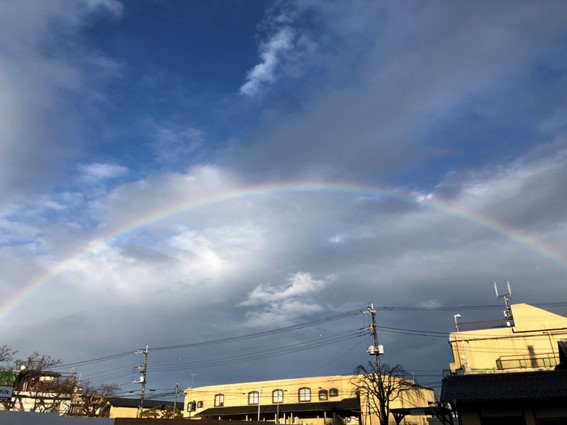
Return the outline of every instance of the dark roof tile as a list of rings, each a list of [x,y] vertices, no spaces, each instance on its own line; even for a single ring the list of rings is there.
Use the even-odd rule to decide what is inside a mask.
[[[567,371],[540,371],[536,372],[500,373],[449,376],[443,379],[441,395],[441,401],[484,401],[548,399],[567,398]]]

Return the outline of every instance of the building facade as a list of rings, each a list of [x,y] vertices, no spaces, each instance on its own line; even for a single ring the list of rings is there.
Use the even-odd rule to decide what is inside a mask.
[[[492,372],[513,372],[541,370],[553,370],[559,361],[558,342],[567,338],[567,318],[527,304],[515,304],[510,307],[511,317],[500,325],[493,327],[465,331],[461,330],[450,334],[450,343],[452,348],[454,361],[450,365],[451,373],[456,374],[487,373]],[[482,327],[482,322],[477,323]]]
[[[195,388],[185,390],[185,403],[184,416],[222,420],[235,420],[266,421],[284,424],[319,425],[355,425],[378,424],[377,418],[370,412],[366,403],[357,396],[355,376],[329,376],[301,378],[219,385]],[[391,407],[425,407],[434,401],[433,390],[416,386],[414,391],[402,393],[392,402]],[[428,423],[425,416],[413,416],[406,419],[402,423],[419,425]]]
[[[462,330],[449,334],[454,360],[442,383],[441,401],[450,405],[458,414],[460,425],[567,425],[567,367],[566,360],[567,318],[526,304],[510,305],[503,326],[466,331]]]

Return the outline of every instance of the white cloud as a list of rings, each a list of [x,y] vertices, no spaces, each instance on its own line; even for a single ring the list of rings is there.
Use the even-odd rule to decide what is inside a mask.
[[[128,168],[120,165],[96,162],[94,163],[79,165],[79,170],[81,173],[81,179],[90,182],[99,182],[124,176],[129,172]]]
[[[331,275],[325,279],[314,279],[310,273],[300,272],[296,272],[288,277],[286,284],[274,286],[266,285],[261,285],[254,289],[248,296],[247,300],[239,304],[242,306],[255,306],[267,304],[285,302],[295,298],[311,295],[319,292],[326,287],[333,278]]]
[[[247,299],[238,306],[255,308],[246,312],[248,326],[272,327],[274,323],[285,324],[292,323],[299,318],[325,310],[321,302],[316,299],[316,295],[320,295],[335,280],[335,276],[330,275],[322,279],[315,279],[310,272],[296,272],[288,276],[286,283],[279,285],[260,285],[249,293]]]
[[[268,83],[272,83],[276,79],[277,67],[281,61],[281,57],[293,48],[293,43],[295,36],[295,32],[289,27],[285,27],[279,29],[268,41],[261,46],[260,50],[261,62],[253,67],[247,74],[246,82],[240,87],[240,93],[251,96],[256,94]]]

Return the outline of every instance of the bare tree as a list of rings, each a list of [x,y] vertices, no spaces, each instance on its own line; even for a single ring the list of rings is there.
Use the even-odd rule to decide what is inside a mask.
[[[61,360],[34,352],[33,354],[24,359],[15,360],[16,367],[19,371],[14,387],[14,399],[11,407],[17,410],[26,410],[44,412],[57,412],[62,413],[65,409],[65,405],[69,406],[75,389],[76,380],[74,375],[65,375],[52,369],[61,364]]]
[[[171,419],[178,419],[183,417],[183,413],[179,410],[174,413],[172,406],[168,405],[159,405],[149,409],[145,409],[142,413],[142,418],[148,418]]]
[[[17,351],[10,348],[10,347],[6,345],[2,345],[1,347],[0,345],[0,363],[9,362],[13,360],[13,356],[14,356],[16,352]]]
[[[391,366],[384,364],[378,366],[370,361],[367,366],[358,366],[356,370],[356,375],[353,379],[353,384],[361,401],[361,405],[365,405],[368,409],[369,413],[377,416],[379,420],[380,425],[388,425],[390,410],[390,403],[402,397],[409,398],[414,398],[416,402],[420,395],[420,390],[423,388],[417,384],[410,378],[408,373],[399,365]]]
[[[73,408],[70,414],[79,416],[98,417],[106,417],[108,413],[109,404],[109,399],[120,389],[116,384],[108,385],[104,384],[96,387],[91,385],[89,381],[83,381],[77,390],[73,405]]]

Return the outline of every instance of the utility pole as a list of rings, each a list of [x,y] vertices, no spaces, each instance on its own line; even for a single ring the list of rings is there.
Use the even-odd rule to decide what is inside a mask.
[[[367,310],[371,316],[371,325],[368,327],[373,337],[373,346],[368,347],[368,353],[375,356],[375,372],[370,379],[377,385],[376,392],[371,395],[377,397],[379,406],[380,406],[378,414],[380,423],[387,423],[387,418],[389,409],[388,407],[389,401],[382,369],[381,370],[380,355],[384,354],[383,346],[379,345],[376,318],[376,311],[372,302]]]
[[[262,387],[260,386],[258,394],[258,407],[257,418],[258,422],[260,421],[261,407],[261,401],[262,391]]]
[[[145,393],[147,377],[147,371],[148,361],[149,347],[150,346],[146,345],[145,349],[140,349],[136,352],[144,354],[144,358],[143,363],[138,369],[141,374],[139,381],[135,381],[135,383],[140,383],[141,385],[140,405],[139,408],[138,417],[142,417],[143,408]]]
[[[179,391],[179,385],[180,384],[176,383],[175,392],[175,398],[173,408],[173,417],[175,420],[176,413],[177,403]]]
[[[370,355],[374,355],[375,357],[376,372],[380,374],[381,368],[380,359],[380,355],[383,354],[383,347],[378,344],[378,338],[376,320],[376,311],[372,302],[367,310],[371,316],[371,324],[369,327],[370,332],[373,337],[373,341],[374,345],[369,347],[368,351]]]

